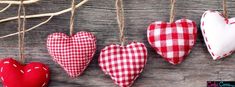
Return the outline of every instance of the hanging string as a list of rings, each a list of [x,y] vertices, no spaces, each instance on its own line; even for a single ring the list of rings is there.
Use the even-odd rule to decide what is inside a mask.
[[[21,17],[21,12],[22,4],[20,4],[18,10],[18,33],[19,31],[20,32],[22,27],[21,20],[20,15]],[[19,53],[18,56],[19,54],[19,59],[22,63],[23,61],[21,59],[21,35],[19,32],[18,36],[18,43],[19,47],[18,45],[19,49]]]
[[[23,0],[21,0],[21,4],[19,5],[18,14],[18,32],[22,32],[21,31],[24,33],[19,33],[18,36],[19,52],[19,59],[21,63],[24,63],[24,43],[25,29],[25,20],[26,22],[25,13],[25,8],[23,2]],[[21,16],[22,12],[24,17],[22,21]]]
[[[22,4],[23,14],[22,29],[22,34],[21,32],[22,36],[21,39],[22,37],[21,42],[22,40],[21,45],[21,57],[22,59],[21,58],[23,64],[25,60],[24,55],[24,50],[25,36],[25,29],[26,17],[25,19],[26,14],[25,7],[23,3],[23,0],[22,0]]]
[[[227,8],[227,6],[226,1],[228,0],[223,0],[223,14],[226,19],[228,19]]]
[[[176,1],[175,0],[171,0],[171,4],[170,17],[170,21],[169,19],[170,23],[174,22],[175,14],[175,3]]]
[[[125,25],[123,24],[125,24],[124,17],[124,11],[123,4],[123,0],[116,0],[116,8],[117,18],[117,22],[119,26],[120,34],[120,40],[122,47],[125,43],[124,28]]]
[[[75,11],[75,0],[72,0],[71,4],[71,8],[72,8],[71,12],[70,25],[70,36],[74,35],[73,34],[74,29],[74,25]]]

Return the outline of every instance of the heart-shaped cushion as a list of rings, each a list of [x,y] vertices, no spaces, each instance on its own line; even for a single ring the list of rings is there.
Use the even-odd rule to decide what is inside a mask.
[[[147,50],[144,44],[142,43],[141,43],[134,42],[126,46],[114,45],[107,46],[103,49],[101,51],[99,59],[98,58],[99,65],[101,68],[105,73],[106,74],[110,75],[111,79],[118,85],[122,87],[128,87],[132,85],[135,80],[140,74],[142,72],[145,65],[147,61]]]
[[[49,79],[49,68],[45,65],[41,63],[37,62],[32,62],[26,65],[23,65],[18,62],[15,60],[11,58],[7,58],[0,61],[0,77],[2,81],[3,85],[3,87],[47,87],[47,86]]]
[[[67,36],[66,34],[62,33],[54,33],[48,36],[47,41],[47,46],[49,53],[53,58],[53,60],[59,64],[68,74],[71,77],[78,77],[86,68],[92,59],[96,51],[96,40],[95,36],[91,33],[87,32],[79,32],[72,36]]]
[[[234,42],[233,40],[235,37],[235,18],[228,19],[224,18],[224,16],[220,13],[217,11],[207,11],[202,15],[201,22],[201,29],[204,39],[205,43],[206,43],[208,50],[212,56],[214,60],[219,59],[220,59],[229,55],[234,52],[235,48]]]
[[[190,53],[191,49],[195,43],[197,34],[197,29],[196,24],[195,22],[188,19],[181,19],[171,23],[170,23],[159,21],[153,23],[148,26],[147,33],[148,41],[158,54],[162,56],[165,60],[174,65],[179,64],[184,60],[186,56]]]

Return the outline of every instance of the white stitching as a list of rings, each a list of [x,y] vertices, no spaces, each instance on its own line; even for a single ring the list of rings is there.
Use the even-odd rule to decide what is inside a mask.
[[[4,64],[9,64],[9,61],[5,61]]]
[[[15,64],[12,65],[16,68],[17,68],[17,65]]]
[[[28,70],[26,71],[29,72],[32,70],[30,69]]]
[[[44,82],[42,86],[43,87],[47,84]]]
[[[3,67],[1,67],[1,72],[3,72]]]
[[[24,73],[24,71],[22,70],[20,70],[23,75]]]
[[[48,70],[44,67],[42,68],[46,71]]]
[[[1,77],[1,80],[4,81],[4,79],[5,78]]]

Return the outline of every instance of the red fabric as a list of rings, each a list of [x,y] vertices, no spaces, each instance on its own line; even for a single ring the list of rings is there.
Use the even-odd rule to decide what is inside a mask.
[[[186,19],[177,20],[177,21],[173,23],[168,23],[160,21],[155,22],[151,24],[148,28],[147,33],[148,40],[150,44],[155,50],[157,53],[161,55],[164,59],[172,64],[180,64],[189,53],[190,53],[191,49],[195,43],[197,34],[197,30],[196,23],[193,21]]]
[[[147,50],[144,44],[142,43],[132,43],[126,46],[114,45],[112,45],[108,46],[101,50],[100,56],[98,60],[99,61],[99,65],[101,68],[105,73],[106,74],[110,75],[112,80],[118,85],[122,87],[128,87],[132,85],[135,80],[140,74],[142,72],[147,60]]]
[[[37,62],[32,62],[26,65],[23,65],[18,62],[15,60],[11,58],[7,58],[0,61],[0,77],[2,81],[3,85],[3,87],[47,87],[47,86],[49,79],[49,68],[45,65],[41,63]]]
[[[95,53],[96,49],[96,40],[95,36],[91,33],[87,32],[78,32],[78,33],[72,36],[67,36],[66,34],[62,33],[54,33],[48,36],[47,42],[47,46],[49,53],[53,58],[53,60],[59,64],[71,77],[76,77],[78,76],[85,70],[92,58]]]

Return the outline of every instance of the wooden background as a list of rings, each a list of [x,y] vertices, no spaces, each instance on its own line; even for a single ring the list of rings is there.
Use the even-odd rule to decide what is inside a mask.
[[[126,36],[128,41],[135,41],[144,42],[147,46],[149,55],[147,64],[143,72],[135,82],[133,87],[205,87],[208,80],[223,80],[230,81],[235,80],[235,55],[230,56],[225,59],[213,61],[205,46],[200,30],[198,33],[198,38],[196,44],[192,50],[191,54],[187,58],[181,65],[173,66],[165,61],[157,54],[154,51],[147,42],[146,33],[146,29],[149,24],[157,20],[168,21],[169,19],[169,5],[170,0],[124,0],[124,4],[126,21]],[[97,61],[100,50],[107,45],[114,43],[118,43],[118,34],[119,32],[117,27],[115,9],[115,0],[90,0],[90,1],[77,10],[75,25],[76,31],[89,31],[95,34],[98,40],[97,45],[98,49],[93,60],[85,71],[83,75],[78,78],[73,79],[68,77],[58,64],[54,63],[47,51],[46,46],[46,39],[49,34],[56,32],[63,32],[68,34],[69,30],[69,23],[70,13],[63,14],[55,17],[48,23],[30,32],[26,33],[26,54],[27,62],[38,61],[45,63],[51,68],[51,79],[49,87],[116,87],[116,86],[109,77],[102,72],[98,65]],[[199,23],[200,18],[204,11],[209,10],[207,9],[222,11],[222,0],[177,0],[176,5],[176,20],[184,17],[196,21],[199,28],[200,21]],[[41,0],[40,2],[26,6],[27,14],[34,14],[50,12],[56,12],[70,7],[70,0]],[[4,39],[0,39],[0,58],[12,57],[17,58],[18,53],[17,36],[12,36]],[[1,32],[0,30],[0,35],[6,35],[17,31],[17,20],[6,22],[0,24]],[[18,7],[15,5],[6,11],[0,14],[1,19],[13,16],[16,16]],[[235,0],[227,0],[229,16],[231,17],[235,16]],[[27,26],[28,28],[45,20],[46,18],[36,18],[27,20]],[[0,7],[3,8],[6,4],[1,4]]]

